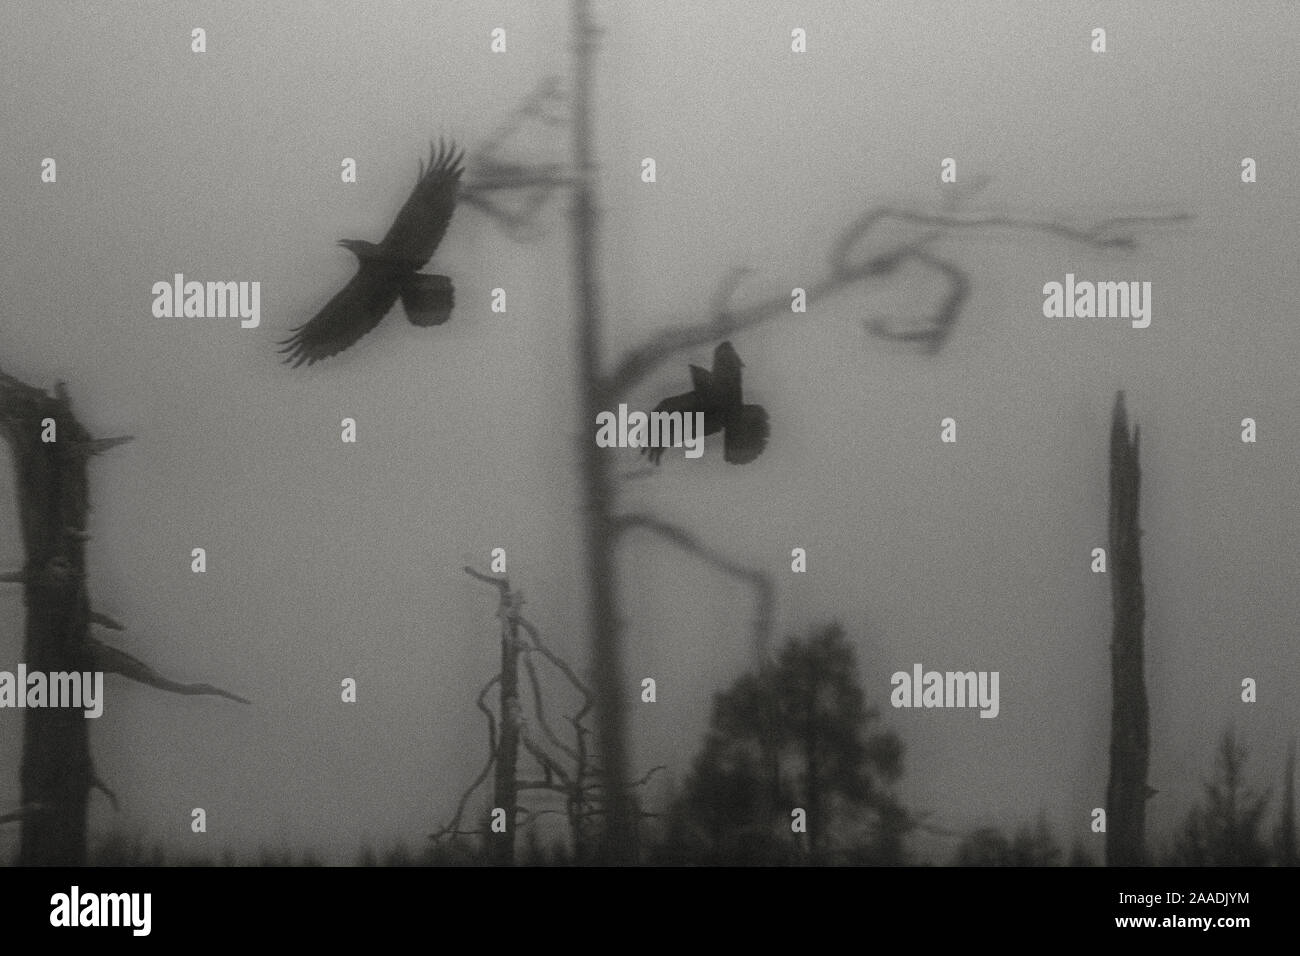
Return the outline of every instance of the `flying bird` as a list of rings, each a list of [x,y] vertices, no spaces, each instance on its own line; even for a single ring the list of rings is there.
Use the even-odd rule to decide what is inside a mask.
[[[654,412],[704,413],[704,435],[724,431],[724,458],[728,463],[741,464],[753,461],[765,448],[770,431],[767,412],[760,404],[743,404],[741,374],[744,364],[729,341],[724,341],[715,348],[712,371],[691,364],[692,391],[664,399],[655,407]],[[642,454],[648,454],[652,463],[658,465],[665,449],[661,447],[642,447]]]
[[[455,208],[464,155],[453,143],[444,145],[440,139],[436,150],[431,142],[428,168],[422,161],[416,184],[381,243],[346,238],[337,242],[358,258],[358,272],[310,321],[294,329],[279,351],[287,354],[284,361],[295,367],[309,365],[347,349],[381,321],[400,296],[409,321],[418,326],[441,325],[448,320],[455,300],[452,282],[448,276],[423,274],[418,271],[429,261],[447,230]]]

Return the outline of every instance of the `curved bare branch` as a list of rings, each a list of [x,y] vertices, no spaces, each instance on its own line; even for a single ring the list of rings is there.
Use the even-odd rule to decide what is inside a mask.
[[[489,724],[489,754],[486,763],[478,776],[462,794],[458,802],[457,808],[450,822],[440,830],[428,835],[428,839],[438,841],[445,836],[474,835],[482,831],[463,831],[459,829],[467,803],[471,796],[486,779],[495,763],[497,755],[496,730],[495,717],[484,702],[487,693],[500,679],[499,675],[494,675],[481,689],[476,702],[478,708],[486,714]],[[466,567],[466,571],[477,577],[484,577]],[[498,583],[493,579],[483,578],[491,583]]]
[[[244,704],[250,704],[249,700],[225,690],[206,683],[180,683],[161,676],[154,669],[128,653],[105,644],[94,638],[87,638],[84,646],[95,670],[119,674],[132,680],[163,690],[182,695],[210,695],[223,697]]]
[[[1137,243],[1131,234],[1116,234],[1125,227],[1180,222],[1193,218],[1188,214],[1113,217],[1087,227],[1077,227],[1055,221],[1005,215],[972,216],[919,212],[886,205],[869,209],[848,226],[832,246],[827,275],[805,288],[808,306],[839,292],[851,284],[891,274],[908,258],[916,258],[946,273],[953,287],[938,314],[930,320],[933,326],[950,327],[969,290],[969,277],[953,263],[928,257],[925,247],[943,237],[944,230],[963,228],[1014,228],[1042,232],[1099,249],[1133,249]],[[789,294],[785,291],[741,309],[717,312],[704,320],[660,330],[641,345],[628,350],[601,384],[602,398],[606,402],[629,391],[656,368],[678,355],[790,313]],[[901,243],[884,253],[855,263],[850,260],[850,252],[868,232],[887,219],[940,228],[908,243]],[[941,345],[945,334],[928,333],[927,344],[932,350]]]

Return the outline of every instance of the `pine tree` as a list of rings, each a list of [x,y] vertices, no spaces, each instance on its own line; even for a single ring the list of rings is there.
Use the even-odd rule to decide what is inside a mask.
[[[911,824],[889,788],[902,771],[902,744],[894,734],[871,729],[879,714],[867,704],[858,679],[854,652],[841,627],[832,623],[803,642],[791,639],[773,662],[770,675],[747,673],[715,697],[710,729],[703,748],[670,815],[670,840],[679,852],[713,862],[739,863],[792,862],[806,857],[815,862],[902,862],[901,835]],[[807,834],[797,836],[791,832],[791,812],[797,808],[806,812]],[[773,763],[778,770],[774,778],[767,770]]]

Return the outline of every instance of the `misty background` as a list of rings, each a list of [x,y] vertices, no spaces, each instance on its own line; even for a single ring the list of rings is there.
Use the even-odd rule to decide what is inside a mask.
[[[922,270],[841,295],[737,337],[748,399],[770,411],[772,440],[753,465],[725,465],[712,438],[698,463],[668,453],[658,473],[625,486],[624,510],[655,510],[742,562],[777,574],[779,637],[837,618],[855,645],[868,698],[906,745],[900,797],[944,827],[1013,826],[1043,808],[1059,834],[1101,852],[1088,813],[1105,802],[1109,721],[1110,581],[1089,571],[1090,549],[1106,545],[1106,450],[1115,389],[1142,430],[1147,685],[1151,702],[1150,837],[1161,840],[1200,793],[1220,731],[1231,722],[1251,751],[1251,782],[1275,788],[1286,742],[1300,726],[1297,583],[1297,215],[1295,95],[1300,12],[1288,5],[963,3],[772,4],[603,3],[596,105],[608,359],[669,323],[700,319],[725,272],[747,265],[738,305],[816,281],[835,237],[868,205],[885,200],[940,204],[939,160],[957,159],[959,184],[992,176],[970,208],[1089,222],[1144,211],[1190,211],[1195,222],[1141,231],[1135,254],[1106,256],[1038,234],[961,232],[943,248],[974,276],[974,291],[943,351],[928,358],[865,333],[863,319],[927,314],[943,292]],[[458,304],[447,326],[417,330],[396,312],[346,353],[296,372],[279,365],[274,343],[318,311],[355,268],[339,237],[380,238],[409,191],[429,139],[444,133],[473,151],[546,74],[568,71],[566,3],[123,3],[91,18],[80,5],[22,2],[1,35],[0,368],[37,386],[67,380],[77,414],[97,437],[132,433],[137,441],[93,461],[88,566],[92,605],[128,626],[116,643],[174,679],[217,683],[254,703],[171,696],[109,675],[104,716],[91,725],[96,767],[122,804],[91,794],[91,838],[117,826],[186,854],[283,846],[346,863],[363,842],[422,845],[481,767],[487,744],[474,695],[500,664],[495,594],[460,571],[506,547],[511,579],[552,648],[587,666],[575,460],[576,420],[567,196],[549,203],[540,240],[522,245],[463,203],[430,268],[454,278]],[[621,550],[633,773],[668,765],[648,800],[687,773],[715,693],[754,663],[747,589],[640,533]],[[889,708],[889,675],[919,662],[927,669],[1000,671],[1000,713]],[[260,280],[262,321],[153,318],[151,285],[178,272],[193,280]],[[1153,321],[1042,318],[1042,284],[1078,278],[1153,281]],[[0,710],[0,807],[17,806],[22,711]],[[11,457],[0,468],[0,567],[22,563]],[[709,347],[659,372],[626,400],[642,409],[688,386],[686,361],[709,365]],[[0,592],[0,670],[21,660],[23,607],[18,587]],[[568,129],[530,129],[513,152],[525,161],[566,159]],[[635,702],[644,676],[658,681],[658,704]],[[1259,704],[1239,702],[1242,677],[1259,680]],[[1088,52],[1092,27],[1106,27],[1109,53]],[[942,417],[957,418],[957,445],[938,442]],[[1259,444],[1240,443],[1240,420],[1258,419]],[[808,574],[789,573],[794,546],[808,549]],[[1244,156],[1259,161],[1259,183],[1239,182]],[[794,26],[808,30],[808,54],[789,53]],[[489,52],[491,28],[507,29],[508,53]],[[38,180],[43,157],[58,160],[58,184]],[[15,851],[18,828],[0,828],[0,856]],[[358,160],[358,183],[340,183],[342,158]],[[342,678],[358,679],[358,703],[340,702]],[[341,418],[357,419],[358,443],[340,442]],[[190,833],[191,808],[207,810],[207,834]],[[191,548],[207,549],[207,573],[190,572]],[[508,314],[489,311],[496,286],[508,290]],[[207,30],[207,53],[189,52],[193,27]],[[645,156],[657,160],[658,183],[639,180]]]

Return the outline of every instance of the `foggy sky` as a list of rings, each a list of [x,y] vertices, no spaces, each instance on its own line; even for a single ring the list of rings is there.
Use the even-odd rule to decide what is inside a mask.
[[[856,645],[868,699],[906,744],[902,797],[944,827],[1012,826],[1045,809],[1064,841],[1088,835],[1088,811],[1105,803],[1109,717],[1110,582],[1088,571],[1089,550],[1106,544],[1107,439],[1116,388],[1141,429],[1151,744],[1149,831],[1159,839],[1199,795],[1219,733],[1232,721],[1251,750],[1252,784],[1276,787],[1286,742],[1298,729],[1297,580],[1297,215],[1295,99],[1300,15],[1290,4],[907,3],[773,4],[602,3],[596,122],[604,235],[600,253],[610,359],[665,325],[702,316],[721,276],[748,265],[738,304],[814,284],[833,240],[861,209],[881,200],[940,203],[939,160],[957,158],[959,182],[993,177],[972,208],[1088,221],[1140,211],[1191,211],[1194,223],[1141,231],[1141,249],[1122,257],[1027,233],[961,234],[939,248],[973,273],[975,290],[943,352],[926,358],[865,333],[863,318],[924,314],[943,291],[922,272],[845,293],[733,339],[746,365],[746,396],[769,409],[773,437],[753,465],[728,466],[712,438],[699,462],[668,453],[658,474],[625,484],[626,510],[653,510],[777,579],[780,636],[839,619]],[[484,758],[484,732],[473,698],[499,664],[494,592],[460,572],[503,546],[530,616],[558,651],[586,666],[575,464],[576,418],[567,198],[550,202],[539,241],[523,245],[463,204],[431,268],[454,277],[458,306],[447,326],[417,330],[395,312],[347,353],[297,372],[279,365],[273,342],[313,315],[354,269],[338,238],[380,239],[412,184],[429,137],[445,133],[473,150],[545,74],[568,66],[567,7],[562,3],[115,4],[110,14],[20,0],[1,36],[0,368],[38,386],[67,380],[77,413],[96,435],[134,434],[136,441],[93,461],[88,569],[92,604],[127,624],[119,645],[176,679],[217,683],[255,702],[173,697],[109,675],[104,716],[91,726],[98,772],[121,797],[120,814],[92,794],[92,833],[116,826],[184,854],[283,846],[349,862],[362,841],[416,845],[446,821]],[[748,592],[654,539],[636,536],[622,550],[628,698],[644,675],[657,678],[659,703],[631,705],[635,770],[663,763],[680,783],[701,740],[712,695],[754,662]],[[889,674],[918,662],[938,670],[999,670],[1001,714],[889,708]],[[1153,281],[1153,323],[1143,331],[1113,319],[1045,320],[1040,289],[1065,277]],[[150,287],[179,271],[189,278],[261,281],[262,323],[152,317]],[[0,810],[18,804],[21,711],[0,711]],[[710,346],[660,370],[624,401],[643,409],[689,385],[686,363],[709,364]],[[0,567],[21,563],[12,463],[0,463]],[[16,587],[0,593],[0,670],[21,660],[23,599]],[[520,160],[564,158],[565,130],[530,130]],[[789,54],[791,27],[808,29],[809,53]],[[1091,27],[1107,28],[1109,53],[1088,53]],[[942,417],[958,419],[958,444],[939,444]],[[794,546],[808,548],[809,574],[789,573]],[[44,156],[58,159],[58,185],[38,182]],[[1259,183],[1239,182],[1241,157],[1259,161]],[[1237,700],[1245,676],[1258,678],[1260,703]],[[341,678],[358,679],[358,704],[339,702]],[[494,26],[508,29],[508,54],[488,52]],[[358,183],[339,183],[341,158],[357,158]],[[1259,444],[1239,442],[1245,416],[1259,420]],[[357,445],[339,442],[342,417],[357,419]],[[492,288],[508,289],[508,314],[489,311]],[[191,548],[207,548],[209,571],[190,573]],[[208,53],[189,52],[192,27],[207,29]],[[188,831],[195,806],[207,809],[208,834]],[[16,848],[17,827],[0,828],[0,855]],[[638,178],[645,156],[658,162],[654,186]],[[622,472],[640,468],[635,451],[617,451]]]

